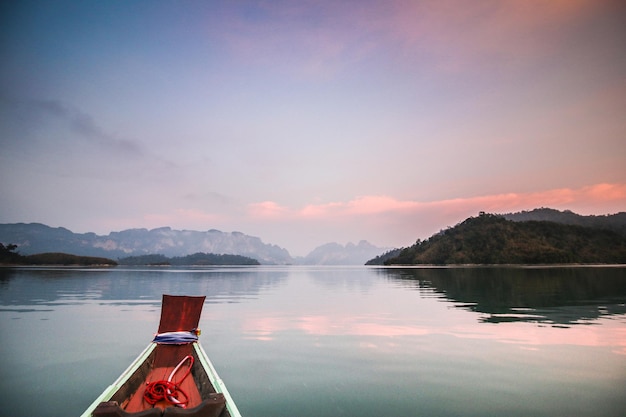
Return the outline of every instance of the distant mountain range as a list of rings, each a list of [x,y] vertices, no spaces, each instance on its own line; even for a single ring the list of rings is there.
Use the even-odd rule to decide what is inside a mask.
[[[357,244],[349,243],[344,246],[337,243],[330,243],[320,246],[315,249],[305,257],[296,259],[296,263],[306,265],[363,265],[369,259],[378,255],[389,248],[381,248],[373,245],[366,241],[362,240]]]
[[[23,255],[51,252],[118,259],[134,256],[153,255],[163,255],[167,257],[182,257],[200,252],[219,255],[238,255],[252,258],[265,265],[285,265],[289,264],[312,265],[362,265],[371,260],[370,264],[381,264],[388,259],[398,256],[403,249],[377,247],[363,240],[357,244],[349,243],[345,245],[330,243],[320,246],[304,257],[292,257],[287,250],[276,245],[264,243],[261,239],[238,232],[222,232],[216,229],[205,231],[175,230],[168,227],[153,229],[130,229],[103,235],[92,233],[75,233],[63,227],[54,228],[38,223],[15,223],[13,224],[0,224],[0,243],[17,245],[17,251]],[[545,208],[499,215],[505,219],[516,222],[537,221],[545,221],[614,231],[626,237],[626,212],[601,216],[582,216],[570,211],[561,211]]]
[[[52,252],[59,252],[83,256],[104,257],[114,259],[155,254],[171,257],[182,257],[200,252],[204,253],[238,255],[256,259],[259,263],[269,265],[298,264],[327,264],[362,265],[369,259],[386,250],[362,241],[357,245],[350,243],[345,246],[334,243],[321,246],[305,257],[293,258],[287,250],[276,245],[263,243],[261,239],[238,232],[227,233],[216,230],[201,231],[175,230],[168,227],[153,229],[130,229],[102,236],[94,233],[75,233],[63,227],[54,228],[40,223],[16,223],[14,224],[0,224],[0,243],[17,245],[17,251],[24,255]]]

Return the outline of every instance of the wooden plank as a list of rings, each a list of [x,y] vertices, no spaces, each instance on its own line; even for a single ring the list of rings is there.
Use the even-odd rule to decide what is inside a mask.
[[[197,328],[198,326],[205,298],[205,296],[183,296],[163,295],[160,323],[158,330],[159,333],[179,331],[190,331]]]

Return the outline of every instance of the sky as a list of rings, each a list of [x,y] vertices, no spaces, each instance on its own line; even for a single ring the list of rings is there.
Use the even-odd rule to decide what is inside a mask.
[[[545,207],[597,215],[626,211],[626,7],[625,1],[575,0],[185,1],[22,1],[0,5],[0,223],[37,222],[81,232],[104,234],[131,228],[239,231],[287,249],[294,256],[304,256],[320,244],[367,241],[379,247],[405,247],[481,212],[506,213]]]

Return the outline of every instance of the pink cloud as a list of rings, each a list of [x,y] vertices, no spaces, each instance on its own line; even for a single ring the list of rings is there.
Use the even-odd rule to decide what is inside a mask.
[[[482,211],[498,214],[503,214],[543,207],[572,211],[585,215],[593,214],[600,215],[626,211],[626,184],[614,183],[601,183],[578,188],[564,188],[524,193],[508,193],[430,201],[405,200],[383,195],[360,196],[351,200],[311,204],[300,207],[285,206],[274,202],[266,202],[250,205],[246,223],[252,225],[259,220],[275,239],[282,238],[292,240],[295,244],[311,246],[298,248],[303,253],[321,244],[331,241],[356,241],[364,239],[380,246],[397,247],[411,245],[418,239],[425,239],[443,229],[454,225]]]
[[[374,214],[391,211],[402,211],[414,209],[419,207],[421,203],[410,201],[400,201],[387,196],[362,196],[348,203],[346,207],[350,215],[358,214]]]
[[[586,187],[583,189],[585,193],[592,197],[594,200],[602,202],[603,201],[609,201],[624,200],[626,197],[626,185],[622,184],[597,184],[597,185]]]
[[[250,204],[248,208],[248,212],[251,217],[256,218],[277,218],[282,217],[289,214],[289,208],[282,206],[275,202],[269,201],[265,201],[263,202]]]
[[[305,206],[304,208],[293,214],[297,217],[308,218],[326,217],[331,213],[337,213],[343,210],[344,204],[340,202],[330,202],[332,203],[320,204],[313,204]]]
[[[400,201],[388,196],[362,196],[347,202],[334,202],[322,204],[310,204],[293,214],[297,217],[303,217],[310,218],[330,216],[359,215],[370,215],[387,212],[414,208],[420,204],[409,201]]]
[[[413,212],[436,211],[444,213],[453,213],[486,211],[495,213],[542,207],[560,208],[565,209],[572,207],[598,207],[598,214],[610,214],[606,211],[602,211],[602,206],[626,208],[626,184],[596,184],[576,189],[566,188],[527,193],[511,193],[490,195],[425,202],[406,200],[401,200],[388,196],[362,196],[346,202],[333,202],[321,204],[311,204],[299,209],[285,207],[273,202],[268,201],[251,205],[250,210],[251,215],[270,217],[286,216],[291,219],[301,218],[305,219],[351,216],[368,216],[380,214],[407,213]]]

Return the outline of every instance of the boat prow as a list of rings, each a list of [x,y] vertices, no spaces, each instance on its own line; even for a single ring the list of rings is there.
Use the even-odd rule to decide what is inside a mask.
[[[122,374],[119,378],[102,393],[87,409],[80,417],[149,417],[172,416],[221,417],[241,417],[230,395],[204,350],[197,339],[197,329],[205,297],[177,296],[163,295],[163,299],[159,329],[153,341]]]

